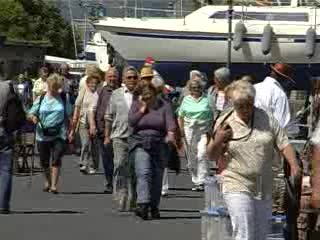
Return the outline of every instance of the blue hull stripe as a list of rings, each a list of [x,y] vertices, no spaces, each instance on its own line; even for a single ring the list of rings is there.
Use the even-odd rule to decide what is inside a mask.
[[[227,41],[227,36],[206,36],[196,35],[192,36],[188,35],[169,35],[161,34],[147,33],[149,34],[139,33],[117,32],[117,35],[124,36],[135,37],[150,38],[169,39],[174,39],[193,40],[204,40],[209,41],[213,40],[218,41]],[[247,37],[243,39],[246,42],[261,42],[262,38],[252,37]],[[305,38],[295,38],[293,42],[296,43],[303,43],[305,42]],[[317,39],[316,42],[320,42],[320,39]]]

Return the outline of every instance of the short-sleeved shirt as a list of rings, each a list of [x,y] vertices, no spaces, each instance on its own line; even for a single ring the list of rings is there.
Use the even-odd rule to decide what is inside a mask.
[[[38,96],[42,95],[47,92],[47,82],[42,80],[42,78],[37,79],[34,83],[32,93],[33,91],[33,95],[38,97]]]
[[[291,118],[289,104],[287,96],[279,82],[275,79],[271,77],[266,77],[263,82],[254,85],[256,91],[255,106],[271,113],[276,119],[279,123],[282,128],[285,128],[288,124]]]
[[[91,112],[97,111],[96,110],[99,96],[97,92],[91,92],[90,90],[86,89],[84,89],[78,96],[76,100],[75,105],[76,107],[80,108],[80,120],[79,118],[80,123],[85,124],[89,123],[88,122],[88,114]]]
[[[198,126],[201,129],[205,131],[209,130],[211,126],[213,118],[213,113],[212,108],[210,104],[209,99],[206,94],[204,95],[198,99],[193,98],[190,94],[183,99],[183,100],[181,105],[179,109],[178,116],[184,119],[185,126],[188,127]]]
[[[29,111],[29,113],[38,117],[41,121],[42,126],[47,128],[56,126],[60,123],[65,119],[71,116],[72,112],[72,107],[67,97],[66,102],[65,104],[61,97],[52,97],[45,95],[43,99],[39,109],[40,97],[35,101],[32,107]],[[43,136],[43,132],[41,127],[37,123],[36,132],[36,141],[51,141],[57,138],[62,138],[60,139],[67,140],[67,133],[66,124],[62,124],[60,132],[58,136],[52,137]]]
[[[316,128],[314,132],[312,134],[311,140],[312,144],[316,145],[320,145],[320,120],[317,124]]]
[[[277,149],[281,150],[289,144],[289,140],[284,131],[279,125],[278,121],[270,114],[261,109],[255,108],[252,122],[247,125],[242,121],[240,119],[234,111],[224,123],[229,125],[232,129],[234,139],[245,137],[244,139],[232,141],[229,142],[228,149],[224,156],[226,168],[222,171],[223,181],[223,192],[246,192],[258,199],[264,199],[268,200],[272,199],[272,169],[274,150]],[[222,124],[221,122],[227,117],[224,115],[219,118],[215,127],[216,128]]]

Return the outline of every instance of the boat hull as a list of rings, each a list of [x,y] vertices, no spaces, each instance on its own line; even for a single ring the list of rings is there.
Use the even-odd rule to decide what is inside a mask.
[[[100,30],[102,34],[115,49],[126,59],[130,61],[138,61],[143,59],[147,56],[152,55],[158,61],[195,62],[214,62],[218,63],[227,61],[227,57],[228,47],[226,34],[194,34],[179,32],[170,32],[165,31],[149,32],[130,32],[120,31],[118,28],[117,32],[111,32]],[[261,36],[247,35],[240,50],[236,51],[232,48],[232,62],[237,63],[269,63],[273,62],[302,63],[308,64],[320,62],[320,44],[317,44],[315,54],[313,58],[309,59],[305,54],[306,49],[305,36],[276,36],[272,44],[271,52],[265,56],[262,52]],[[316,42],[320,42],[319,38]]]
[[[225,65],[227,60],[227,36],[222,34],[218,35],[214,35],[195,33],[191,35],[181,32],[169,33],[165,31],[149,32],[140,30],[133,32],[117,28],[117,32],[98,29],[102,34],[121,56],[131,64],[139,68],[143,65],[144,59],[148,56],[152,56],[157,62],[157,69],[164,77],[168,83],[179,86],[182,86],[188,78],[189,71],[197,69],[207,74],[210,83],[212,79],[212,74],[215,69]],[[247,35],[240,50],[236,51],[232,48],[232,72],[234,76],[253,72],[259,82],[270,72],[270,63],[281,62],[291,63],[294,67],[294,76],[296,83],[295,88],[300,89],[308,89],[310,76],[320,76],[320,44],[317,44],[314,58],[309,59],[305,54],[305,49],[306,45],[304,36],[279,36],[273,40],[271,53],[267,55],[263,54],[261,48],[261,36]]]

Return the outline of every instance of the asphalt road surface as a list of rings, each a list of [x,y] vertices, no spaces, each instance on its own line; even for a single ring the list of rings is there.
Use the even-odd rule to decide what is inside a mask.
[[[124,213],[120,214],[116,211],[111,195],[103,194],[103,177],[102,172],[91,176],[82,175],[78,170],[77,157],[73,156],[66,156],[63,161],[62,176],[59,189],[61,194],[56,195],[42,192],[43,180],[40,173],[35,173],[30,185],[30,178],[26,176],[14,176],[13,191],[11,206],[12,214],[0,216],[0,240],[93,240],[97,239],[114,240],[138,239],[143,240],[175,240],[179,239],[188,240],[199,240],[201,236],[201,227],[199,210],[203,209],[204,204],[203,193],[197,193],[191,192],[191,181],[186,169],[177,177],[172,172],[169,178],[172,189],[168,198],[163,198],[161,204],[161,220],[140,221],[131,213]]]

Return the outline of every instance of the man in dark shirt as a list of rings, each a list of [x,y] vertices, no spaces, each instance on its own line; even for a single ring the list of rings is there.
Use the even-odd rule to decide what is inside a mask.
[[[10,210],[10,203],[12,184],[12,153],[13,145],[12,136],[7,133],[2,124],[4,119],[3,118],[5,105],[7,101],[10,91],[10,87],[8,83],[2,82],[0,80],[0,100],[1,98],[0,105],[0,214],[8,214]]]
[[[103,163],[104,170],[106,183],[105,184],[105,193],[111,194],[113,191],[113,171],[114,167],[113,160],[113,152],[111,143],[104,145],[105,121],[104,117],[108,106],[109,106],[110,98],[112,94],[113,90],[119,87],[120,83],[119,78],[119,74],[116,68],[111,68],[106,71],[105,76],[105,81],[102,88],[98,90],[99,97],[96,112],[96,124],[98,133],[99,153]]]

